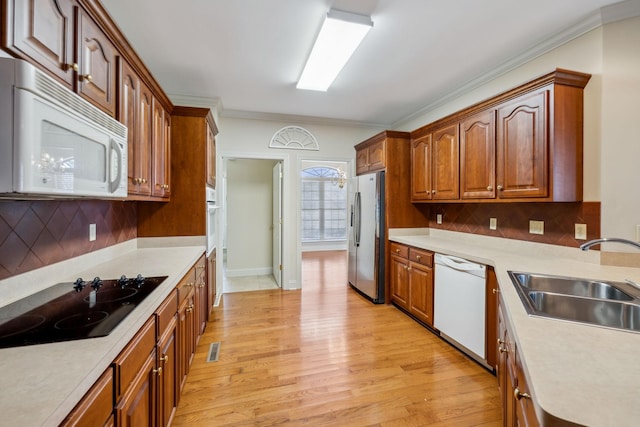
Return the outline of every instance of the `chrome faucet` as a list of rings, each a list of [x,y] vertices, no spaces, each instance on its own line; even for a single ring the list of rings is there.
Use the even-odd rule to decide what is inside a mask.
[[[598,239],[595,239],[585,243],[580,246],[580,250],[587,251],[591,246],[606,242],[610,242],[621,243],[636,247],[638,249],[640,249],[640,243],[631,240],[619,238],[602,238]]]

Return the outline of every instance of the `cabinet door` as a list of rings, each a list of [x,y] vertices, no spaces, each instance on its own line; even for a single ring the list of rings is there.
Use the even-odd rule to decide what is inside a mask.
[[[113,380],[113,369],[109,368],[96,382],[61,425],[61,427],[106,426],[112,418],[114,405],[113,398],[114,393]]]
[[[207,160],[206,164],[207,168],[207,181],[206,181],[208,185],[215,188],[216,184],[216,151],[215,136],[211,127],[207,122],[206,131],[207,132],[206,139],[206,150]]]
[[[178,373],[180,390],[182,390],[186,382],[186,378],[192,361],[195,349],[193,308],[194,310],[193,290],[191,287],[191,291],[179,306],[178,317],[178,339],[179,351]]]
[[[158,346],[158,351],[159,355],[158,366],[161,370],[158,376],[158,425],[164,427],[169,426],[177,407],[179,391],[178,384],[178,353],[177,332],[177,324],[174,318],[165,332]]]
[[[431,133],[412,141],[411,158],[411,181],[412,201],[430,200],[432,198],[431,187]]]
[[[77,7],[78,15],[78,38],[77,61],[79,68],[77,92],[83,97],[102,109],[110,115],[115,117],[116,98],[115,94],[116,82],[116,49],[94,21],[81,9]]]
[[[368,171],[375,171],[384,169],[386,165],[386,153],[385,146],[386,140],[381,140],[368,147]]]
[[[459,139],[458,124],[453,125],[433,132],[432,165],[432,187],[434,200],[450,200],[459,198],[459,158],[458,154],[459,146]]]
[[[8,48],[21,56],[25,55],[49,71],[69,87],[73,87],[74,77],[73,57],[74,53],[74,9],[76,2],[72,0],[11,0],[14,15],[12,33],[8,34]]]
[[[408,266],[408,260],[394,255],[390,256],[390,278],[391,300],[399,306],[408,310],[409,304],[408,302],[409,298],[409,289]]]
[[[156,394],[155,392],[157,371],[155,367],[156,365],[156,351],[154,349],[146,360],[139,372],[116,408],[117,418],[119,427],[127,427],[152,426],[156,425]]]
[[[170,176],[170,144],[169,140],[170,136],[168,123],[170,123],[170,118],[163,108],[157,100],[153,99],[153,133],[152,141],[153,163],[153,172],[152,195],[168,199],[170,192],[169,180]]]
[[[433,320],[433,272],[432,268],[423,266],[417,263],[411,262],[409,265],[409,312],[417,318],[427,324],[432,326]]]
[[[363,148],[356,151],[356,175],[362,174],[368,172],[369,154],[368,148]]]
[[[495,128],[493,111],[484,111],[463,121],[460,126],[460,159],[461,199],[495,198]]]
[[[548,193],[548,118],[548,91],[544,90],[519,97],[497,108],[497,143],[497,186],[499,198],[538,197],[546,197]]]
[[[196,272],[195,307],[195,313],[196,327],[195,331],[196,337],[196,346],[200,336],[204,332],[206,325],[208,308],[207,310],[208,301],[206,277],[206,259],[202,258],[195,267]]]

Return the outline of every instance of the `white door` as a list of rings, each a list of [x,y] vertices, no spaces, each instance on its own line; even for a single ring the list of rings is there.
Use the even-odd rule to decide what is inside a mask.
[[[273,274],[278,287],[282,287],[282,201],[282,184],[283,180],[282,175],[282,163],[278,162],[273,169],[273,204],[272,226],[273,266]]]

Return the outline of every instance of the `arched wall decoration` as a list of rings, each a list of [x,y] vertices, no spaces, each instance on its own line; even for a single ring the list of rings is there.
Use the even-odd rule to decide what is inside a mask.
[[[270,141],[269,148],[280,148],[302,150],[320,150],[316,138],[307,130],[298,126],[286,126],[275,132]]]

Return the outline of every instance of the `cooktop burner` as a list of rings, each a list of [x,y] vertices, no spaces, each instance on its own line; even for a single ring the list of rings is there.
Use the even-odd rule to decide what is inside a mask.
[[[167,276],[145,278],[139,275],[132,279],[122,276],[118,279],[102,281],[98,276],[88,282],[80,278],[74,282],[60,283],[16,302],[0,308],[0,348],[4,348],[74,340],[108,335],[121,321],[159,285],[165,280]]]

